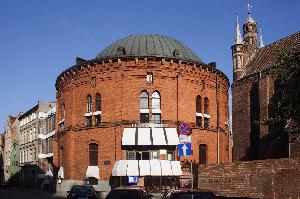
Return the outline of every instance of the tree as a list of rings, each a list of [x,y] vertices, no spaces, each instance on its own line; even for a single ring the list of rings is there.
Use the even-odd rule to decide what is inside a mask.
[[[270,69],[269,74],[276,77],[276,80],[274,84],[274,94],[270,101],[269,108],[270,117],[265,120],[260,122],[260,124],[272,126],[270,133],[277,137],[284,137],[290,134],[296,135],[300,133],[300,72],[300,49],[293,49],[288,53],[279,53],[279,59],[278,64],[274,67]]]

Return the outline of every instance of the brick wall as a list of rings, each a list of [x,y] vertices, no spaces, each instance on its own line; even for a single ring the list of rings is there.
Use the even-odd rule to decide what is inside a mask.
[[[300,158],[273,159],[257,161],[237,162],[230,163],[209,165],[204,167],[200,165],[199,184],[199,188],[209,189],[221,195],[226,196],[252,197],[257,198],[293,198],[300,197]]]

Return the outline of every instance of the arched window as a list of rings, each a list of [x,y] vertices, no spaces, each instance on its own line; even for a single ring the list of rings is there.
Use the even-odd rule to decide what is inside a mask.
[[[196,98],[196,126],[198,127],[202,127],[202,116],[203,118],[202,111],[202,100],[201,96],[198,95]]]
[[[209,113],[209,101],[207,97],[205,97],[204,100],[204,128],[207,128],[205,129],[209,128],[210,117],[208,113]]]
[[[101,96],[98,92],[95,97],[96,112],[94,113],[95,117],[95,126],[97,126],[101,124]]]
[[[149,96],[147,92],[146,91],[142,91],[140,94],[140,123],[148,123],[149,121]]]
[[[96,95],[95,101],[96,107],[96,111],[101,111],[101,96],[98,92]]]
[[[161,123],[161,108],[160,110],[161,105],[161,101],[160,94],[156,91],[152,93],[152,122],[155,123]]]
[[[152,109],[160,109],[160,95],[156,90],[154,93],[153,91],[152,98]]]
[[[87,95],[87,112],[92,112],[92,96],[91,95]]]
[[[201,113],[202,111],[202,100],[201,96],[198,95],[196,98],[196,111],[197,113]]]
[[[146,91],[142,91],[140,95],[140,109],[148,109],[149,108],[148,101],[148,93]]]
[[[207,97],[205,97],[204,100],[204,114],[208,114],[209,108],[209,101]]]
[[[92,143],[90,144],[89,145],[89,166],[98,166],[98,144]]]

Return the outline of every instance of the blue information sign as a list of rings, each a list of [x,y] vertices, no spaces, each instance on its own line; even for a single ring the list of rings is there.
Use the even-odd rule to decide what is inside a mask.
[[[137,184],[138,182],[138,176],[128,176],[128,183],[131,184]]]
[[[178,156],[190,156],[192,152],[191,147],[191,143],[185,143],[183,144],[178,144]]]

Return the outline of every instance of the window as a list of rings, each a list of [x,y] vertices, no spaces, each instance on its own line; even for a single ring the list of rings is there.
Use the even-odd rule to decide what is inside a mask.
[[[95,115],[95,126],[99,126],[101,123],[101,115]]]
[[[89,165],[92,166],[98,166],[98,144],[92,143],[90,144],[89,145]]]
[[[136,160],[149,160],[150,158],[149,156],[149,152],[147,151],[138,151],[140,152],[136,152]]]
[[[89,95],[87,97],[87,112],[92,112],[92,97],[93,96]]]
[[[160,111],[160,95],[156,90],[154,93],[153,91],[152,98],[152,109],[159,109]]]
[[[95,105],[96,103],[96,111],[101,111],[101,95],[97,93],[96,96]]]
[[[205,144],[200,144],[199,147],[199,164],[206,164],[207,162],[207,156],[206,158],[207,150],[207,145]]]
[[[168,151],[167,154],[167,160],[172,161],[174,160],[174,153],[172,151]]]
[[[209,101],[207,97],[205,97],[204,100],[204,114],[208,114],[209,110],[208,107],[209,109]]]
[[[95,126],[97,126],[101,124],[101,113],[100,113],[97,111],[101,111],[101,95],[98,93],[97,92],[95,100],[96,108],[97,115],[95,115]]]
[[[154,93],[153,91],[152,98],[152,123],[161,123],[161,118],[160,101],[160,95],[156,90]]]
[[[149,72],[147,72],[147,83],[153,83],[153,73]]]
[[[202,111],[202,107],[201,103],[202,105],[202,100],[201,96],[198,95],[196,98],[196,111],[197,113],[201,113]]]
[[[140,95],[140,109],[148,109],[149,108],[148,101],[148,93],[146,91],[142,91]]]
[[[140,122],[143,123],[148,123],[149,121],[149,108],[148,93],[146,91],[142,91],[140,95]]]
[[[126,160],[134,160],[135,159],[134,154],[135,154],[134,151],[126,151]]]
[[[207,129],[209,128],[209,118],[205,117],[204,120],[204,128]]]
[[[86,117],[87,123],[87,127],[91,127],[92,125],[92,116],[88,116]]]
[[[152,151],[151,154],[151,159],[158,159],[158,152],[156,151]]]
[[[196,98],[196,126],[198,127],[202,127],[202,100],[201,96],[198,95]]]
[[[197,114],[196,119],[196,126],[198,127],[202,127],[202,116],[198,116]]]
[[[152,123],[159,124],[161,123],[161,114],[159,113],[152,113]]]

